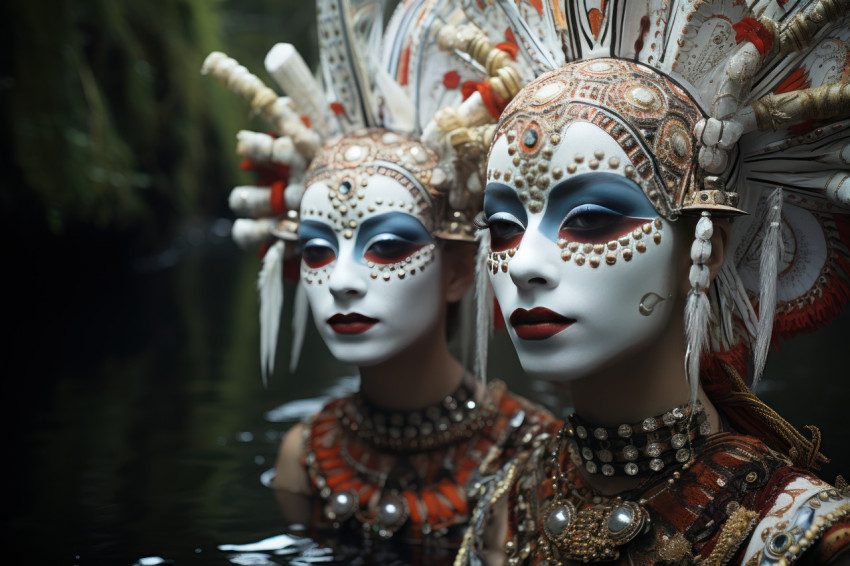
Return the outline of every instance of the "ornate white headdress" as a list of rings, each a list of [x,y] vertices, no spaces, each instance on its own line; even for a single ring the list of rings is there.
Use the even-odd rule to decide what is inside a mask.
[[[211,53],[201,71],[213,75],[250,103],[252,110],[268,121],[275,135],[244,131],[238,133],[237,153],[250,160],[254,167],[270,173],[259,186],[235,187],[230,196],[230,207],[241,217],[233,224],[233,238],[243,247],[272,244],[265,255],[260,278],[261,361],[264,378],[273,368],[283,299],[282,268],[284,258],[293,256],[298,226],[298,208],[306,186],[316,179],[326,180],[350,169],[395,168],[412,186],[422,188],[434,214],[432,234],[443,239],[473,240],[472,220],[481,207],[483,166],[493,127],[499,112],[519,88],[518,72],[511,67],[511,52],[493,46],[476,27],[467,24],[463,13],[449,0],[401,3],[383,33],[381,1],[318,0],[317,4],[321,79],[316,79],[292,45],[279,43],[266,55],[265,67],[288,96],[282,97],[224,53]],[[305,295],[298,286],[293,315],[294,340],[290,368],[297,364],[308,312]]]
[[[523,91],[506,109],[503,120],[512,120],[518,110],[537,112],[554,121],[595,120],[634,158],[631,172],[661,216],[671,219],[687,214],[699,214],[692,253],[691,286],[686,309],[688,379],[695,395],[702,351],[721,352],[742,344],[755,354],[755,381],[760,377],[771,340],[818,327],[832,319],[850,297],[850,166],[850,83],[850,4],[847,0],[727,2],[723,1],[649,0],[643,2],[493,0],[483,7],[480,2],[464,2],[469,19],[481,26],[495,17],[507,17],[519,46],[519,57],[537,77],[531,92]],[[712,215],[736,215],[726,264],[710,286],[705,261],[711,256]]]

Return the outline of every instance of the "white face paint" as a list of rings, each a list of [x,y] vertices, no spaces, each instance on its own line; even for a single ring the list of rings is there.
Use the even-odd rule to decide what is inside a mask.
[[[535,377],[561,381],[583,378],[628,358],[658,338],[671,321],[676,288],[676,248],[671,225],[659,215],[625,168],[631,165],[623,149],[599,127],[585,122],[573,122],[565,128],[545,167],[551,166],[552,182],[544,189],[527,190],[521,170],[513,167],[518,143],[524,143],[521,134],[512,143],[503,135],[495,143],[488,162],[488,183],[485,194],[485,214],[491,230],[491,253],[488,261],[493,287],[524,370]],[[526,137],[524,141],[538,143],[539,134]],[[543,170],[543,165],[532,164],[531,170]]]
[[[380,175],[372,175],[364,186],[352,179],[332,188],[322,181],[310,184],[302,200],[299,234],[303,253],[301,280],[305,287],[316,326],[332,354],[342,362],[360,366],[377,364],[398,354],[438,325],[443,304],[439,248],[415,214],[419,212],[414,199],[406,189],[396,181]]]

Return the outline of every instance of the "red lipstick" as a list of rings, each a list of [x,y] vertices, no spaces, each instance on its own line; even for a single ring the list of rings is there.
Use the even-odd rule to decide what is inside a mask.
[[[380,321],[358,313],[342,314],[338,313],[331,317],[326,321],[337,334],[359,334],[365,332]]]
[[[509,321],[518,336],[525,340],[544,340],[564,330],[576,321],[563,316],[543,307],[536,307],[530,310],[517,309],[511,314]]]

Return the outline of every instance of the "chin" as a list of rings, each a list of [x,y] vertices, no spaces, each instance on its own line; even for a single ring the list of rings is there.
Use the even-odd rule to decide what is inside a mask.
[[[361,367],[366,367],[379,364],[393,357],[396,351],[389,351],[384,348],[378,349],[370,349],[368,344],[328,344],[329,349],[334,358],[343,363],[349,365]]]

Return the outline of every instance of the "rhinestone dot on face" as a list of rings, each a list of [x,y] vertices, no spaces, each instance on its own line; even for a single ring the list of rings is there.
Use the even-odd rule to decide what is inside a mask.
[[[608,434],[606,430],[606,429],[599,427],[601,428],[596,428],[594,431],[594,437],[599,440],[605,440],[608,438]]]
[[[632,476],[636,475],[638,472],[638,466],[633,462],[629,462],[624,466],[624,470],[627,475]]]
[[[583,439],[587,438],[587,430],[582,426],[580,425],[576,427],[575,431],[578,438]]]
[[[671,439],[671,443],[672,447],[678,449],[684,447],[687,441],[687,435],[680,433],[673,435]]]
[[[593,474],[597,473],[597,464],[592,461],[588,461],[584,464],[586,469],[589,473]]]
[[[656,471],[656,472],[661,470],[664,466],[664,462],[657,458],[655,458],[650,461],[649,466],[651,470]]]
[[[594,455],[592,450],[588,447],[583,447],[582,450],[582,455],[584,459],[588,460],[592,460]]]
[[[657,429],[657,423],[655,418],[647,418],[642,422],[642,427],[645,432],[651,432]]]
[[[614,475],[615,471],[612,465],[607,463],[601,466],[601,470],[602,474],[609,477]]]
[[[684,463],[688,461],[690,457],[690,451],[684,448],[677,451],[675,456],[677,461],[681,463]]]
[[[658,444],[652,443],[646,446],[646,454],[651,457],[656,458],[660,456],[662,452],[662,447]]]
[[[631,461],[637,459],[639,455],[639,450],[633,445],[629,445],[623,448],[623,454],[626,459]]]
[[[618,435],[623,438],[627,438],[631,437],[633,431],[631,426],[627,424],[623,424],[618,427]]]

